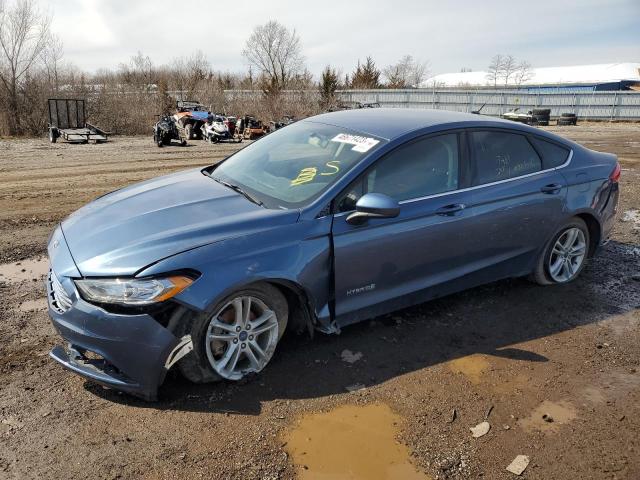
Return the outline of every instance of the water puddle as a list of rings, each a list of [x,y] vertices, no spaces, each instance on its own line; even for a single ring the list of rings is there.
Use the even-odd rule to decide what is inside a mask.
[[[41,299],[29,300],[25,301],[20,304],[18,308],[19,311],[23,312],[46,311],[47,309],[47,302],[46,298],[39,298]]]
[[[447,363],[451,371],[457,374],[462,374],[472,383],[476,385],[480,383],[484,372],[490,368],[490,364],[484,354],[473,354],[468,356],[457,358]]]
[[[49,267],[49,263],[47,257],[40,257],[42,258],[24,260],[19,262],[4,264],[0,264],[0,280],[9,283],[18,283],[24,281],[30,281],[34,279],[40,280],[47,274]]]
[[[532,412],[530,416],[519,421],[522,428],[526,431],[531,431],[535,430],[542,431],[554,431],[558,430],[560,425],[566,424],[576,418],[577,414],[575,407],[569,401],[563,401],[553,402],[546,400],[541,404]]]
[[[428,476],[420,471],[409,462],[409,451],[407,447],[396,440],[401,417],[393,413],[388,406],[381,404],[372,404],[363,406],[342,406],[328,412],[307,415],[302,418],[296,428],[287,433],[286,448],[298,469],[298,477],[305,480],[429,480]]]

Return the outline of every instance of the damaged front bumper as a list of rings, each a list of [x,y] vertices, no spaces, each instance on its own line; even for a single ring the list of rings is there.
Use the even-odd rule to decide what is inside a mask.
[[[192,346],[190,337],[178,338],[148,314],[114,314],[83,300],[77,293],[70,278],[57,279],[51,270],[46,282],[49,304],[49,314],[56,330],[68,344],[67,348],[56,346],[49,355],[66,368],[92,381],[111,388],[129,393],[150,401],[157,399],[157,390],[162,383],[169,368],[183,356],[191,351]],[[68,297],[64,302],[57,301],[61,294],[60,287]]]

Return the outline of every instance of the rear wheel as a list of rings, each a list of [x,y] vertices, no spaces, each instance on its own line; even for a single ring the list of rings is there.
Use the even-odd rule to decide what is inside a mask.
[[[537,263],[533,276],[534,281],[542,285],[561,284],[573,281],[581,272],[585,265],[590,243],[589,231],[584,221],[579,218],[574,218],[555,234],[545,248]]]
[[[285,297],[273,286],[266,284],[256,284],[230,295],[218,304],[211,313],[198,316],[191,321],[182,322],[183,335],[190,333],[195,350],[180,361],[179,367],[183,375],[190,380],[197,383],[217,381],[223,379],[237,381],[252,373],[258,373],[269,363],[286,328],[288,317],[288,307]]]

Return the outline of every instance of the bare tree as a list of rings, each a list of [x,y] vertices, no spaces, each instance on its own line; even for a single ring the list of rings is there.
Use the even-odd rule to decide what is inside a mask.
[[[496,54],[492,59],[487,72],[487,81],[495,87],[497,86],[499,80],[502,76],[504,67],[504,57],[500,54]]]
[[[180,99],[184,100],[193,99],[188,97],[193,97],[197,91],[200,83],[211,76],[210,65],[203,52],[199,50],[188,58],[180,57],[173,60],[170,67],[172,84],[172,88],[180,93]]]
[[[7,95],[9,132],[12,136],[21,132],[19,113],[19,87],[43,52],[50,36],[50,19],[37,8],[33,0],[18,0],[11,6],[7,6],[4,0],[0,0],[0,80]]]
[[[498,54],[493,57],[488,68],[487,79],[489,83],[496,87],[500,81],[506,86],[510,84],[520,85],[530,79],[533,75],[531,65],[525,60],[518,62],[516,58],[512,55],[504,55]]]
[[[304,59],[302,52],[300,39],[295,30],[291,31],[277,21],[272,20],[263,25],[256,26],[248,40],[242,53],[247,60],[249,64],[257,68],[259,72],[263,74],[273,91],[278,91],[286,88],[291,80],[304,71]]]
[[[124,64],[121,64],[119,70],[124,83],[135,87],[139,91],[148,93],[152,91],[156,74],[151,60],[149,56],[145,56],[142,52],[138,51],[136,55],[132,56],[128,65]]]
[[[530,63],[524,60],[519,63],[516,69],[514,77],[516,85],[521,85],[529,80],[533,77],[533,71]]]
[[[427,74],[427,62],[421,62],[416,60],[410,55],[404,55],[396,64],[386,67],[382,72],[387,81],[387,87],[392,88],[407,88],[416,87],[420,85]]]
[[[62,59],[64,55],[63,44],[62,40],[56,35],[51,35],[50,39],[42,53],[41,57],[43,62],[52,93],[57,94],[60,88],[60,80],[62,65]]]
[[[515,57],[511,55],[506,55],[508,56],[503,57],[502,70],[502,78],[504,81],[504,85],[507,86],[510,80],[514,75],[518,69],[518,65],[517,61]]]

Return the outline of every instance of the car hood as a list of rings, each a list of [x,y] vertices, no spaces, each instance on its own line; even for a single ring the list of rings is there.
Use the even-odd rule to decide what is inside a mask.
[[[190,170],[142,182],[116,191],[99,198],[81,208],[61,223],[62,231],[80,273],[84,276],[132,275],[148,265],[181,252],[218,241],[296,222],[300,212],[293,210],[272,210],[256,205],[241,195],[206,176],[199,170]]]

